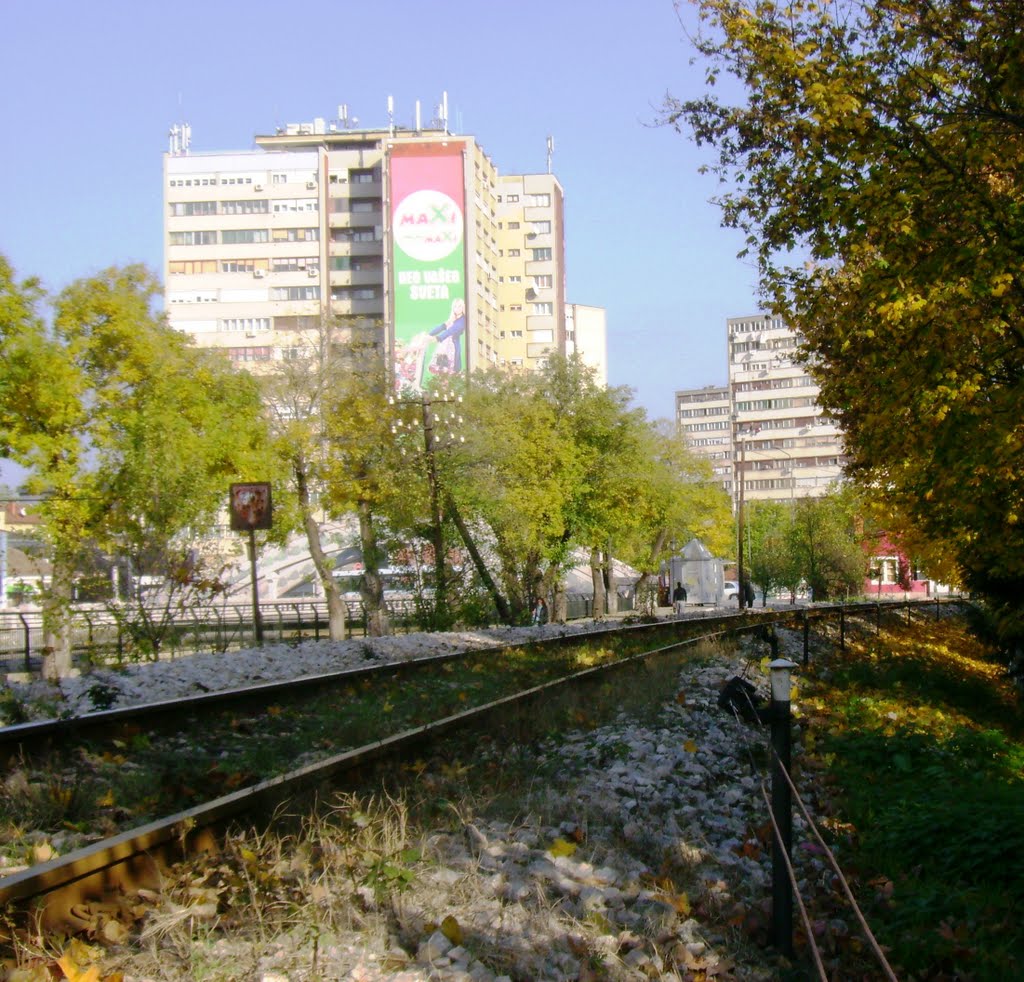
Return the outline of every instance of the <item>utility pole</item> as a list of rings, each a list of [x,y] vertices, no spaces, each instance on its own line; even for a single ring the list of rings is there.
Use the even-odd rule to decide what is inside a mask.
[[[447,587],[445,561],[445,548],[435,456],[435,444],[430,400],[424,396],[421,400],[426,466],[431,512],[431,538],[434,555],[435,577],[435,616],[442,621],[446,619],[447,611]]]

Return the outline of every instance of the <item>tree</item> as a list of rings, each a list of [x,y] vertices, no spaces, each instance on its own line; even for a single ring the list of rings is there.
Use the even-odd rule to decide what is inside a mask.
[[[744,535],[748,537],[749,545],[746,551],[746,566],[752,580],[760,585],[763,592],[763,607],[770,592],[781,587],[788,588],[794,595],[802,575],[793,549],[794,541],[794,515],[795,505],[774,501],[753,501],[745,505],[744,516]]]
[[[801,498],[795,504],[794,517],[788,537],[788,548],[794,567],[790,575],[798,574],[807,582],[814,600],[839,599],[862,592],[866,569],[866,561],[855,511],[855,499],[849,490],[831,492],[819,498]]]
[[[55,299],[52,326],[48,328],[40,310],[44,296],[33,281],[17,284],[9,265],[0,258],[0,324],[5,356],[0,374],[0,448],[28,471],[26,492],[42,496],[38,509],[53,568],[52,580],[42,598],[47,655],[43,671],[52,678],[71,669],[69,619],[74,577],[79,562],[89,547],[170,566],[188,556],[188,541],[211,527],[225,504],[230,481],[258,477],[265,464],[265,430],[256,383],[248,374],[235,372],[220,355],[195,349],[152,308],[160,286],[142,266],[117,267],[70,285]]]
[[[850,474],[908,516],[917,529],[952,546],[969,585],[1002,603],[1016,603],[1024,583],[1024,472],[1019,465],[1024,443],[1024,183],[1024,8],[1007,0],[892,0],[782,3],[699,0],[704,32],[694,39],[712,86],[729,75],[740,84],[742,98],[705,97],[666,104],[666,119],[716,149],[724,224],[744,230],[769,304],[804,338],[807,365],[821,387],[820,400],[845,430]]]
[[[453,446],[449,455],[448,486],[461,514],[487,531],[488,544],[498,568],[498,584],[515,620],[526,618],[537,589],[550,569],[561,569],[569,552],[571,538],[564,511],[580,474],[569,429],[536,375],[513,375],[494,371],[476,375],[464,398],[465,442]]]
[[[637,589],[638,593],[646,593],[664,561],[670,558],[673,550],[698,537],[713,554],[722,555],[731,548],[734,538],[730,502],[722,486],[713,480],[710,461],[690,451],[685,435],[669,422],[649,424],[647,431],[646,460],[638,470],[642,482],[629,508],[637,520],[633,535],[617,539],[617,553],[642,574]]]
[[[298,340],[295,357],[281,362],[263,380],[264,393],[273,436],[274,451],[289,477],[288,483],[296,505],[296,520],[306,540],[313,565],[327,604],[329,633],[332,640],[344,639],[346,627],[346,608],[340,585],[334,575],[334,564],[323,543],[323,520],[328,517],[323,508],[322,491],[333,432],[329,432],[325,411],[328,404],[333,405],[351,372],[335,339],[331,324],[322,321]]]
[[[323,407],[326,430],[326,456],[323,466],[323,502],[333,515],[355,511],[358,518],[363,571],[360,581],[360,595],[367,618],[367,632],[375,637],[390,633],[380,568],[384,553],[378,542],[377,515],[388,511],[402,495],[403,471],[392,433],[393,414],[388,403],[388,392],[383,362],[375,360],[346,376],[341,386],[332,389]]]

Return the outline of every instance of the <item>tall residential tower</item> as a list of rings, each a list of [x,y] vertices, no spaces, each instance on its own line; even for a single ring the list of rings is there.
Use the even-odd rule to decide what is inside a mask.
[[[166,305],[172,325],[258,371],[275,361],[298,357],[304,332],[327,323],[352,356],[387,357],[400,390],[417,391],[435,375],[487,367],[537,368],[553,353],[567,354],[563,189],[552,173],[502,175],[473,137],[452,135],[444,117],[423,128],[354,129],[339,109],[339,120],[289,125],[255,140],[255,151],[193,154],[178,130],[164,159]]]

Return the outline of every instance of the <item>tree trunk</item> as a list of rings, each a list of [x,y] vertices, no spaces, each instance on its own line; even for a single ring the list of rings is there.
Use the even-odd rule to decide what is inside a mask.
[[[619,601],[614,574],[614,569],[610,550],[604,554],[603,561],[603,569],[606,592],[607,606],[609,614],[617,614],[619,611]]]
[[[495,604],[499,617],[503,624],[510,626],[514,623],[512,614],[507,602],[498,589],[493,578],[488,570],[454,501],[449,494],[446,498],[448,510],[473,561],[481,580],[489,592]]]
[[[643,572],[634,588],[637,607],[645,614],[652,616],[656,614],[658,605],[658,582],[654,574],[650,572]]]
[[[606,608],[606,598],[604,578],[600,551],[596,548],[592,548],[590,558],[591,573],[593,588],[593,617],[600,620],[605,616]]]
[[[320,536],[320,528],[313,514],[309,493],[307,477],[304,465],[300,460],[293,464],[293,471],[296,478],[299,505],[310,554],[327,602],[329,635],[332,640],[344,640],[346,631],[346,608],[339,585],[334,576],[333,565],[323,551]]]
[[[43,654],[42,673],[45,680],[54,681],[70,676],[72,666],[71,623],[71,606],[73,586],[73,565],[58,554],[53,561],[53,569],[50,584],[42,591],[41,602],[43,622]]]
[[[567,596],[565,588],[565,582],[563,578],[559,577],[553,585],[552,592],[552,605],[550,621],[563,624],[567,621],[568,610],[567,603]]]
[[[360,586],[361,599],[366,613],[368,636],[379,637],[391,634],[390,625],[384,599],[383,581],[380,574],[379,553],[375,533],[371,508],[367,500],[359,500],[357,507],[364,572]]]

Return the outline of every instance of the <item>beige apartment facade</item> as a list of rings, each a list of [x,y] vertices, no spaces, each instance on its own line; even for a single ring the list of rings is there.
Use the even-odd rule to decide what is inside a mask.
[[[233,361],[259,373],[277,362],[302,356],[303,338],[320,323],[331,323],[337,340],[354,352],[390,359],[398,383],[417,390],[439,372],[489,367],[534,369],[553,353],[567,354],[563,188],[552,174],[502,175],[472,136],[456,136],[445,130],[357,130],[319,120],[285,126],[273,135],[256,137],[254,151],[195,153],[174,145],[164,159],[165,301],[170,322],[203,346],[222,348]]]
[[[565,309],[566,337],[566,356],[578,355],[585,366],[593,371],[595,381],[602,386],[608,386],[607,317],[605,308],[569,303]]]
[[[819,497],[842,480],[844,459],[841,430],[818,404],[819,388],[796,357],[801,338],[779,318],[760,313],[727,319],[728,363],[728,384],[676,392],[677,427],[686,434],[692,449],[710,458],[716,476],[735,501],[761,500],[792,501],[805,497]]]
[[[732,453],[733,449],[730,394],[728,386],[707,386],[702,388],[676,391],[675,398],[676,426],[686,437],[689,447],[696,453],[707,458],[711,462],[714,478],[728,489],[732,487]]]

